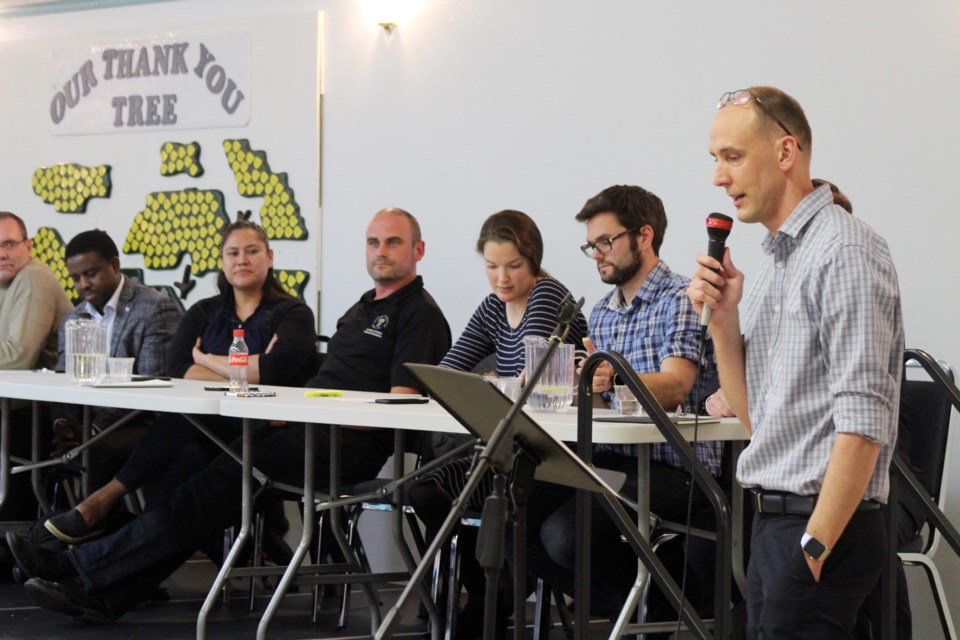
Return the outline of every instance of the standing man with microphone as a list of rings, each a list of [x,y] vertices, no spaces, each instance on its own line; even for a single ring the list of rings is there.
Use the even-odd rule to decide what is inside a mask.
[[[769,232],[762,246],[768,256],[740,313],[745,276],[735,268],[728,249],[721,261],[703,254],[688,293],[693,305],[712,309],[710,324],[722,386],[730,405],[753,436],[739,462],[737,479],[749,490],[756,510],[748,575],[748,636],[752,638],[849,638],[860,606],[880,576],[887,536],[879,507],[889,496],[889,467],[896,439],[903,339],[898,279],[887,245],[871,228],[833,203],[829,186],[813,187],[810,176],[812,134],[804,112],[796,100],[774,87],[754,87],[722,95],[710,134],[710,152],[716,160],[714,182],[731,197],[740,222],[763,224]]]

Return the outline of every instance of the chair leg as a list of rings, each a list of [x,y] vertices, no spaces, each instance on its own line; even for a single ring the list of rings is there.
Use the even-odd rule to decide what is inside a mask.
[[[565,634],[568,638],[573,636],[573,626],[569,610],[563,593],[558,588],[551,588],[551,592],[555,603],[560,623]]]
[[[231,526],[224,530],[223,539],[223,558],[227,557],[234,543],[235,533],[234,527]],[[221,590],[221,602],[224,606],[228,605],[230,596],[231,582],[229,579],[225,581]]]
[[[440,609],[441,616],[444,612],[442,604],[443,579],[442,576],[443,571],[442,566],[443,553],[439,549],[434,557],[431,581],[431,597],[433,601]],[[428,624],[428,631],[431,629]]]
[[[404,512],[415,548],[422,558],[427,546],[420,529],[419,521],[414,511],[404,508]]]
[[[258,567],[262,565],[262,546],[263,540],[264,518],[263,513],[258,511],[254,516],[253,535],[252,567]],[[249,579],[248,610],[252,613],[255,609],[256,585],[256,577],[252,575]]]
[[[637,613],[638,622],[646,621],[649,590],[652,584],[651,576],[648,572],[640,586],[642,593]],[[659,549],[661,545],[678,537],[680,534],[670,532],[652,536],[653,541],[651,547],[654,553]]]
[[[537,578],[536,591],[533,636],[533,640],[541,640],[544,629],[548,629],[550,625],[550,618],[549,614],[550,602],[550,588],[546,586],[542,578]]]
[[[358,557],[361,555],[358,549],[355,541],[357,524],[362,510],[358,508],[352,508],[349,516],[347,526],[347,543],[358,552]],[[351,586],[348,582],[342,585],[341,604],[338,622],[338,628],[344,628],[347,623],[347,619]],[[363,557],[365,561],[365,553]]]
[[[561,627],[567,637],[572,637],[573,630],[569,612],[567,608],[563,593],[538,577],[536,589],[536,598],[534,620],[533,640],[538,640],[549,636],[552,626],[550,620],[550,610],[551,596],[555,604]]]
[[[316,556],[314,560],[316,564],[321,564],[325,558],[325,553],[323,536],[325,511],[321,511],[317,518],[316,541]],[[323,595],[323,591],[326,585],[317,584],[313,586],[313,605],[312,622],[317,624],[319,617],[320,605]]]
[[[445,640],[453,640],[456,626],[456,620],[459,608],[459,594],[460,590],[459,573],[459,565],[458,542],[459,533],[455,532],[451,537],[449,548],[449,558],[447,584],[446,627],[445,636]]]
[[[949,640],[957,640],[957,635],[953,623],[946,596],[939,572],[936,566],[927,556],[914,554],[910,554],[910,560],[904,560],[905,565],[921,566],[925,572],[929,583],[945,637]]]

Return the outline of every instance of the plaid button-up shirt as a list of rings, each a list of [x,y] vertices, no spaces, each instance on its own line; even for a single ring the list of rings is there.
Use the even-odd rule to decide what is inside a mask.
[[[763,247],[769,256],[749,294],[742,314],[749,410],[754,436],[739,460],[738,477],[742,485],[807,495],[819,493],[837,433],[853,433],[882,444],[880,456],[864,497],[885,502],[889,488],[888,470],[896,438],[904,338],[897,276],[886,242],[861,221],[833,204],[829,186],[820,187],[801,201],[775,235],[766,237]]]
[[[700,328],[699,319],[686,294],[689,279],[672,272],[661,260],[650,273],[632,301],[624,301],[620,288],[615,288],[592,309],[589,325],[591,339],[598,349],[617,351],[623,355],[637,373],[656,373],[665,359],[675,357],[687,359],[696,364],[700,353]],[[708,340],[705,345],[700,380],[699,399],[696,383],[684,403],[696,410],[699,403],[719,387],[712,345]],[[720,475],[722,442],[694,442],[694,452],[713,475]],[[681,460],[669,444],[657,444],[651,448],[651,459],[682,468]],[[597,445],[597,450],[610,450],[626,455],[637,456],[637,447],[633,445],[611,445]]]

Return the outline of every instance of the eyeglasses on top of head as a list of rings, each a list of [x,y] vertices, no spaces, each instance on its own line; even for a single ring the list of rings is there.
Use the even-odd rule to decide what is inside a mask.
[[[785,125],[782,121],[771,113],[763,104],[762,100],[758,97],[750,93],[749,90],[736,90],[738,91],[726,92],[721,95],[716,108],[720,110],[728,104],[732,104],[735,106],[741,106],[745,104],[752,98],[759,108],[769,117],[774,120],[785,133],[797,140],[797,150],[804,151],[798,139]]]
[[[613,242],[621,237],[634,232],[642,228],[642,226],[638,226],[618,233],[605,239],[601,239],[593,243],[586,243],[580,247],[581,252],[588,258],[593,259],[594,250],[604,255],[612,250]]]
[[[20,244],[25,242],[26,238],[19,240],[7,240],[0,243],[0,250],[7,252],[12,250]]]

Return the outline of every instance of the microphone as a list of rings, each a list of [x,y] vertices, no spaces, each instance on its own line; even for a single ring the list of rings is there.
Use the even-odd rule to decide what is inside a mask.
[[[723,214],[714,212],[709,214],[706,219],[706,224],[708,236],[708,245],[707,254],[718,261],[722,260],[724,252],[726,240],[731,231],[733,222],[732,218]],[[706,328],[709,324],[711,316],[711,309],[704,304],[701,315],[701,326]]]
[[[558,312],[558,323],[552,334],[550,339],[562,341],[565,337],[571,323],[573,322],[584,303],[584,298],[575,301],[569,291],[562,300]]]

